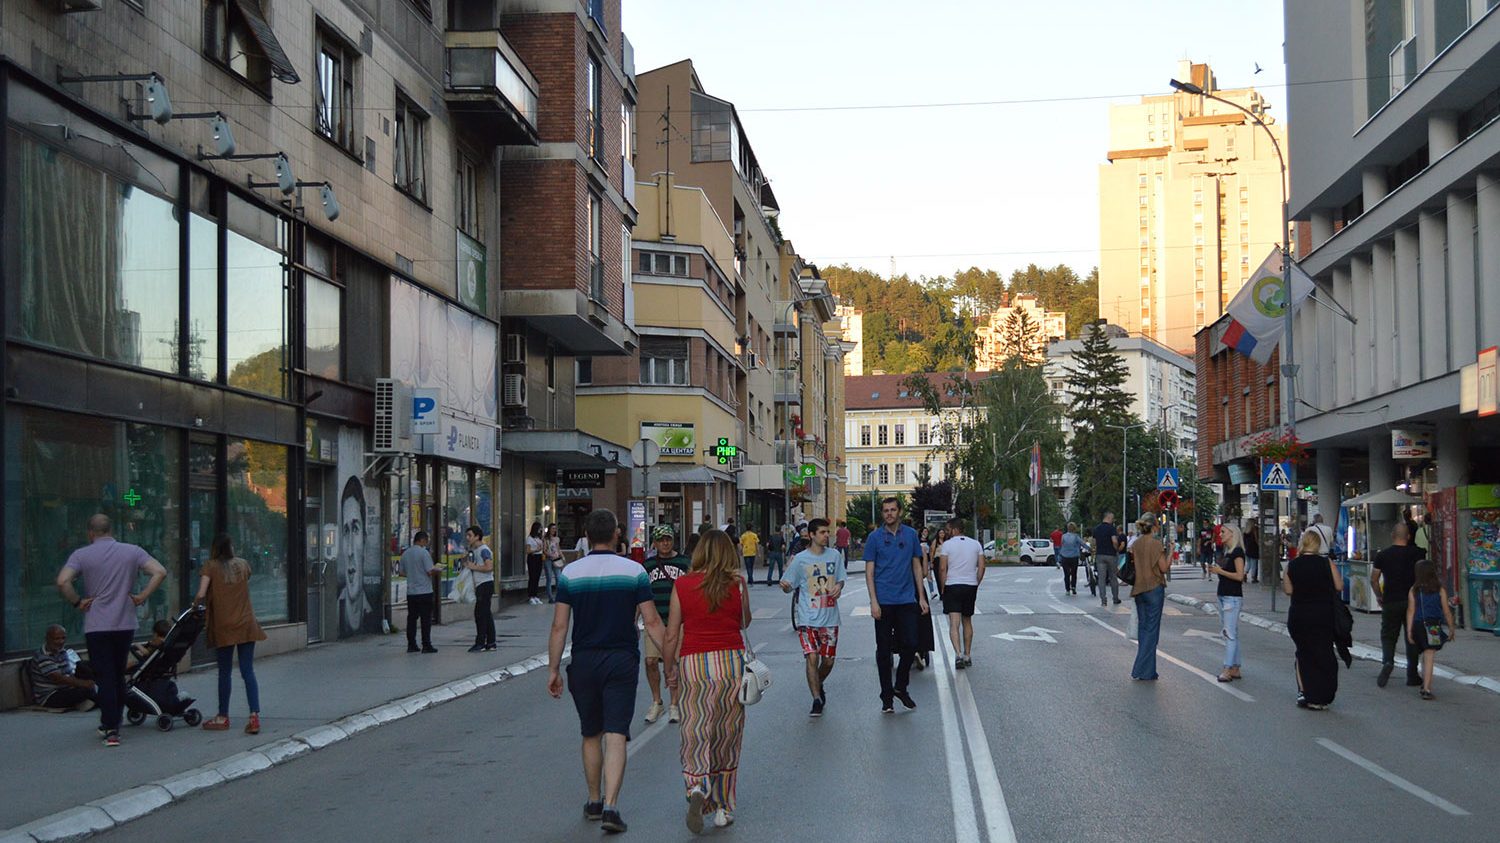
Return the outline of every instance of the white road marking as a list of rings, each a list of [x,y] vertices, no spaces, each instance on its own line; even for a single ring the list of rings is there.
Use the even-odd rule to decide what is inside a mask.
[[[963,721],[970,756],[981,803],[984,812],[989,843],[1015,843],[1017,837],[989,747],[988,742],[967,675],[957,674],[954,665],[954,656],[945,637],[937,633],[936,638],[942,660],[941,668],[935,671],[943,703],[945,734],[950,721],[947,715],[949,710],[945,692],[950,674],[956,686],[957,705]],[[967,772],[963,778],[967,786]],[[950,782],[952,778],[952,770],[950,765]]]
[[[1015,578],[1012,582],[1019,584],[1025,583],[1029,583],[1033,581],[1033,577],[1024,577],[1020,578]]]
[[[1316,742],[1328,750],[1416,797],[1454,816],[1468,816],[1469,812],[1442,798],[1385,769],[1377,764],[1326,738],[1317,738]]]
[[[949,686],[949,672],[947,668],[947,657],[946,636],[935,635],[944,660],[943,668],[934,671],[942,717],[945,757],[947,764],[950,796],[955,827],[955,840],[959,843],[980,843],[981,839],[978,828],[962,741],[958,724],[950,713],[954,708],[953,694]]]
[[[854,607],[851,613],[852,617],[867,617],[871,616],[870,606],[858,606]]]
[[[1255,702],[1254,697],[1233,687],[1231,683],[1218,683],[1217,677],[1187,663],[1162,651],[1158,648],[1157,653],[1158,657],[1177,665],[1202,679],[1211,683],[1214,687],[1246,702]],[[1088,619],[1120,637],[1125,638],[1126,633],[1091,615],[1085,615]]]
[[[1032,609],[1023,605],[1002,605],[1001,607],[1007,614],[1016,615],[1030,615],[1035,613]]]
[[[1035,626],[1030,626],[1017,633],[998,633],[990,637],[1007,641],[1027,640],[1032,641],[1041,641],[1054,644],[1058,642],[1051,634],[1062,634],[1058,631]],[[1033,633],[1031,636],[1022,633]]]
[[[627,747],[627,759],[631,757],[646,744],[669,725],[668,718],[665,713],[656,722],[648,726],[637,735],[631,739]],[[675,729],[679,724],[671,724]]]
[[[784,633],[790,631],[794,628],[794,624],[789,622],[779,630]]]
[[[782,610],[780,607],[764,607],[752,610],[752,619],[758,620],[772,618],[778,616]]]
[[[1083,614],[1087,614],[1084,610],[1054,602],[1051,604],[1057,613],[1070,615]]]

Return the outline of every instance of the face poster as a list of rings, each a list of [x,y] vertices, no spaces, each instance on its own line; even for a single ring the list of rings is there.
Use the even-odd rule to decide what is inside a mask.
[[[380,534],[378,490],[373,486],[367,486],[362,475],[362,456],[365,450],[362,430],[343,426],[339,433],[338,487],[341,493],[335,514],[337,529],[337,569],[339,624],[339,637],[381,631],[381,570],[379,548]]]

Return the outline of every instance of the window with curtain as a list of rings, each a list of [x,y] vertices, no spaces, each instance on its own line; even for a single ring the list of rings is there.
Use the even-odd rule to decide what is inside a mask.
[[[655,337],[642,337],[640,348],[640,379],[642,384],[653,385],[685,385],[689,384],[688,367],[688,341],[683,338]]]

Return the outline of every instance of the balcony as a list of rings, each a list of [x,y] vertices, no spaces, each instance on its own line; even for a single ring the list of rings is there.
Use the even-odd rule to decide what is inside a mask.
[[[620,313],[611,311],[606,294],[603,259],[592,257],[586,267],[587,279],[586,287],[570,277],[566,287],[540,288],[501,288],[501,311],[506,317],[525,320],[528,326],[549,338],[565,353],[572,356],[602,356],[626,354],[635,342],[633,330],[623,323]]]
[[[777,335],[789,335],[794,336],[800,333],[800,314],[794,302],[783,300],[775,301],[775,317],[774,330]]]
[[[773,372],[774,390],[774,401],[778,403],[801,404],[801,382],[799,369],[780,369]]]
[[[449,31],[445,38],[447,83],[445,97],[456,122],[481,136],[503,145],[537,145],[539,141],[536,127],[538,110],[537,81],[497,30]]]

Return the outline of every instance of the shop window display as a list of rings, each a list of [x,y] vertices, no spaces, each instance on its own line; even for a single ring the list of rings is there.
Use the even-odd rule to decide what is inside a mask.
[[[251,599],[257,618],[262,622],[283,622],[289,619],[288,586],[288,447],[251,440],[229,440],[226,455],[227,501],[227,531],[238,555],[250,562],[252,573],[250,583]]]
[[[4,651],[14,653],[37,648],[49,623],[59,623],[69,630],[69,640],[82,640],[82,615],[62,601],[55,587],[56,576],[69,554],[85,544],[88,517],[101,512],[112,519],[116,539],[140,545],[167,569],[168,579],[137,612],[143,632],[156,620],[173,616],[181,609],[181,562],[179,557],[181,436],[165,428],[111,421],[95,417],[27,408],[8,408],[5,430],[6,449],[16,457],[6,462],[6,487],[20,491],[19,505],[6,506]],[[80,593],[89,593],[86,580]]]

